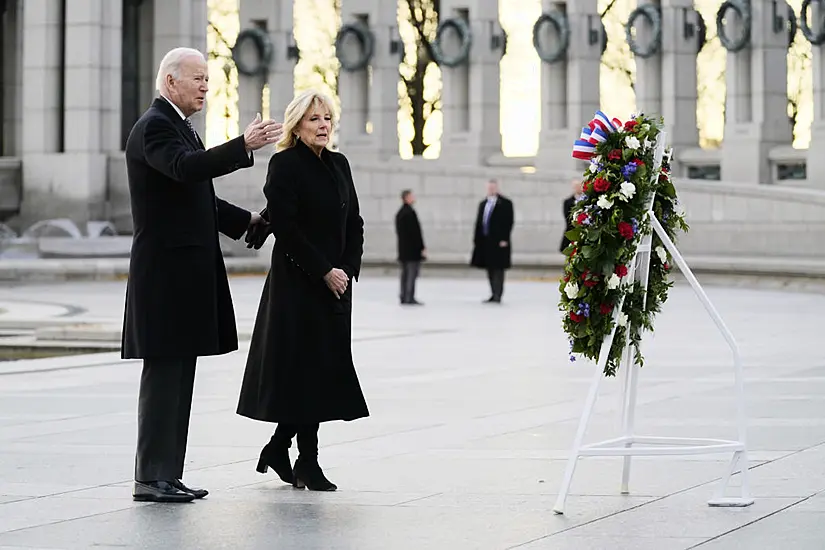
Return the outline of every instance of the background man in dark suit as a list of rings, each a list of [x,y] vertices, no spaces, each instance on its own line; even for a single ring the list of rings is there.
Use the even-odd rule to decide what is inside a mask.
[[[563,205],[563,214],[565,221],[565,234],[574,228],[571,217],[572,210],[578,197],[583,193],[582,181],[578,179],[571,180],[572,195],[564,200]],[[569,239],[563,234],[560,246],[560,252],[564,251],[570,243]]]
[[[415,298],[415,286],[422,260],[426,259],[426,251],[421,228],[417,214],[412,205],[415,203],[415,198],[411,190],[403,190],[401,196],[403,204],[396,214],[395,223],[397,237],[398,259],[401,265],[400,298],[402,305],[422,305]]]
[[[488,303],[500,303],[502,298],[505,275],[505,270],[511,267],[511,234],[514,223],[514,210],[512,201],[499,194],[498,180],[492,179],[487,182],[487,197],[479,204],[474,233],[474,246],[471,262],[472,266],[487,269],[491,290],[491,297],[485,301]]]
[[[196,357],[223,354],[237,349],[238,343],[232,301],[217,232],[238,240],[253,225],[261,222],[260,216],[216,198],[212,179],[254,164],[251,152],[280,139],[281,125],[258,118],[237,138],[207,151],[187,118],[203,109],[209,81],[206,60],[198,50],[179,48],[169,51],[160,64],[156,84],[160,95],[130,131],[125,153],[134,227],[123,329],[122,358],[143,358],[138,409],[138,435],[133,496],[136,501],[185,502],[206,496],[207,490],[187,488],[182,481],[196,361]]]

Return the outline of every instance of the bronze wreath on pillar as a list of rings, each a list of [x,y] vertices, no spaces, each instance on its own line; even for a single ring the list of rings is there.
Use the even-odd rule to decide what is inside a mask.
[[[434,59],[439,66],[454,67],[464,64],[468,59],[470,50],[472,43],[472,35],[471,30],[467,22],[463,18],[457,17],[453,17],[445,20],[438,25],[435,39],[431,45]],[[458,33],[461,39],[461,44],[458,54],[453,57],[446,56],[443,51],[441,43],[443,38],[443,34],[447,29],[451,29]]]
[[[803,0],[801,7],[800,24],[801,29],[804,36],[812,45],[822,45],[825,41],[825,1],[821,0]],[[818,32],[814,32],[810,25],[808,14],[808,9],[813,4],[818,5],[820,11],[819,15],[820,25]]]
[[[631,51],[637,56],[641,58],[648,58],[657,54],[661,50],[662,36],[662,21],[660,8],[655,5],[650,4],[637,7],[632,11],[625,26],[626,40]],[[641,47],[636,41],[633,35],[633,31],[636,22],[639,17],[643,17],[649,22],[653,29],[653,37],[648,43],[646,47]]]
[[[752,12],[749,0],[725,0],[722,4],[717,12],[716,21],[717,31],[720,41],[725,49],[733,53],[737,52],[749,45],[751,37],[752,17]],[[742,32],[738,37],[732,38],[727,35],[725,30],[724,19],[729,9],[732,10],[742,19]]]
[[[343,24],[336,37],[335,42],[336,56],[341,64],[341,68],[348,72],[355,72],[364,69],[369,63],[373,55],[375,40],[372,31],[365,25],[361,23]],[[344,56],[340,54],[343,49],[343,42],[349,35],[353,35],[359,43],[361,47],[361,55],[351,62]]]
[[[270,65],[273,53],[273,46],[269,36],[263,29],[255,27],[242,30],[239,34],[235,43],[231,50],[233,60],[239,73],[248,76],[253,76],[266,74]],[[243,44],[248,41],[250,40],[257,53],[258,59],[257,63],[251,66],[244,64],[241,60],[240,50]]]
[[[556,11],[542,13],[533,26],[532,36],[534,48],[542,62],[550,64],[555,63],[564,58],[569,47],[570,37],[570,28],[568,18],[564,13]],[[548,24],[554,27],[555,31],[558,36],[558,45],[553,49],[549,51],[544,50],[541,46],[540,33],[543,27]]]

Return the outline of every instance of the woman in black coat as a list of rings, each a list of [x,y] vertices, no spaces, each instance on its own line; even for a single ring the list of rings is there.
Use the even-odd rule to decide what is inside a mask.
[[[296,97],[285,110],[284,137],[270,161],[264,191],[267,201],[267,216],[276,240],[255,324],[237,412],[251,419],[279,423],[273,436],[261,453],[258,470],[264,474],[270,466],[287,483],[313,490],[334,490],[338,488],[325,477],[317,461],[319,422],[359,419],[369,414],[353,364],[351,346],[352,281],[358,279],[363,251],[363,222],[349,164],[345,156],[327,149],[334,126],[332,101],[327,97],[311,90]],[[293,469],[288,450],[296,434],[299,454]]]

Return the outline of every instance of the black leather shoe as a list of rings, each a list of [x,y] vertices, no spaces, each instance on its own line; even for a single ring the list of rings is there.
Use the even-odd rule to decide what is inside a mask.
[[[195,499],[200,499],[206,497],[209,493],[206,489],[190,488],[183,484],[183,482],[179,480],[174,480],[169,482],[172,486],[181,491],[193,495]]]
[[[174,486],[169,482],[164,481],[140,482],[135,481],[133,491],[133,500],[137,501],[152,502],[175,503],[181,503],[190,502],[196,498],[190,493],[182,491]]]

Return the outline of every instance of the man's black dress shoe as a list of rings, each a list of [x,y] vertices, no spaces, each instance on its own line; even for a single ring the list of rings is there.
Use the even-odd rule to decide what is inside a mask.
[[[195,499],[194,495],[190,493],[182,491],[170,483],[165,481],[141,482],[135,481],[133,491],[133,500],[138,501],[152,502],[179,503],[190,502]]]
[[[200,499],[206,497],[209,493],[206,489],[190,488],[183,484],[183,482],[179,480],[174,480],[169,482],[172,486],[181,491],[193,495],[195,499]]]

